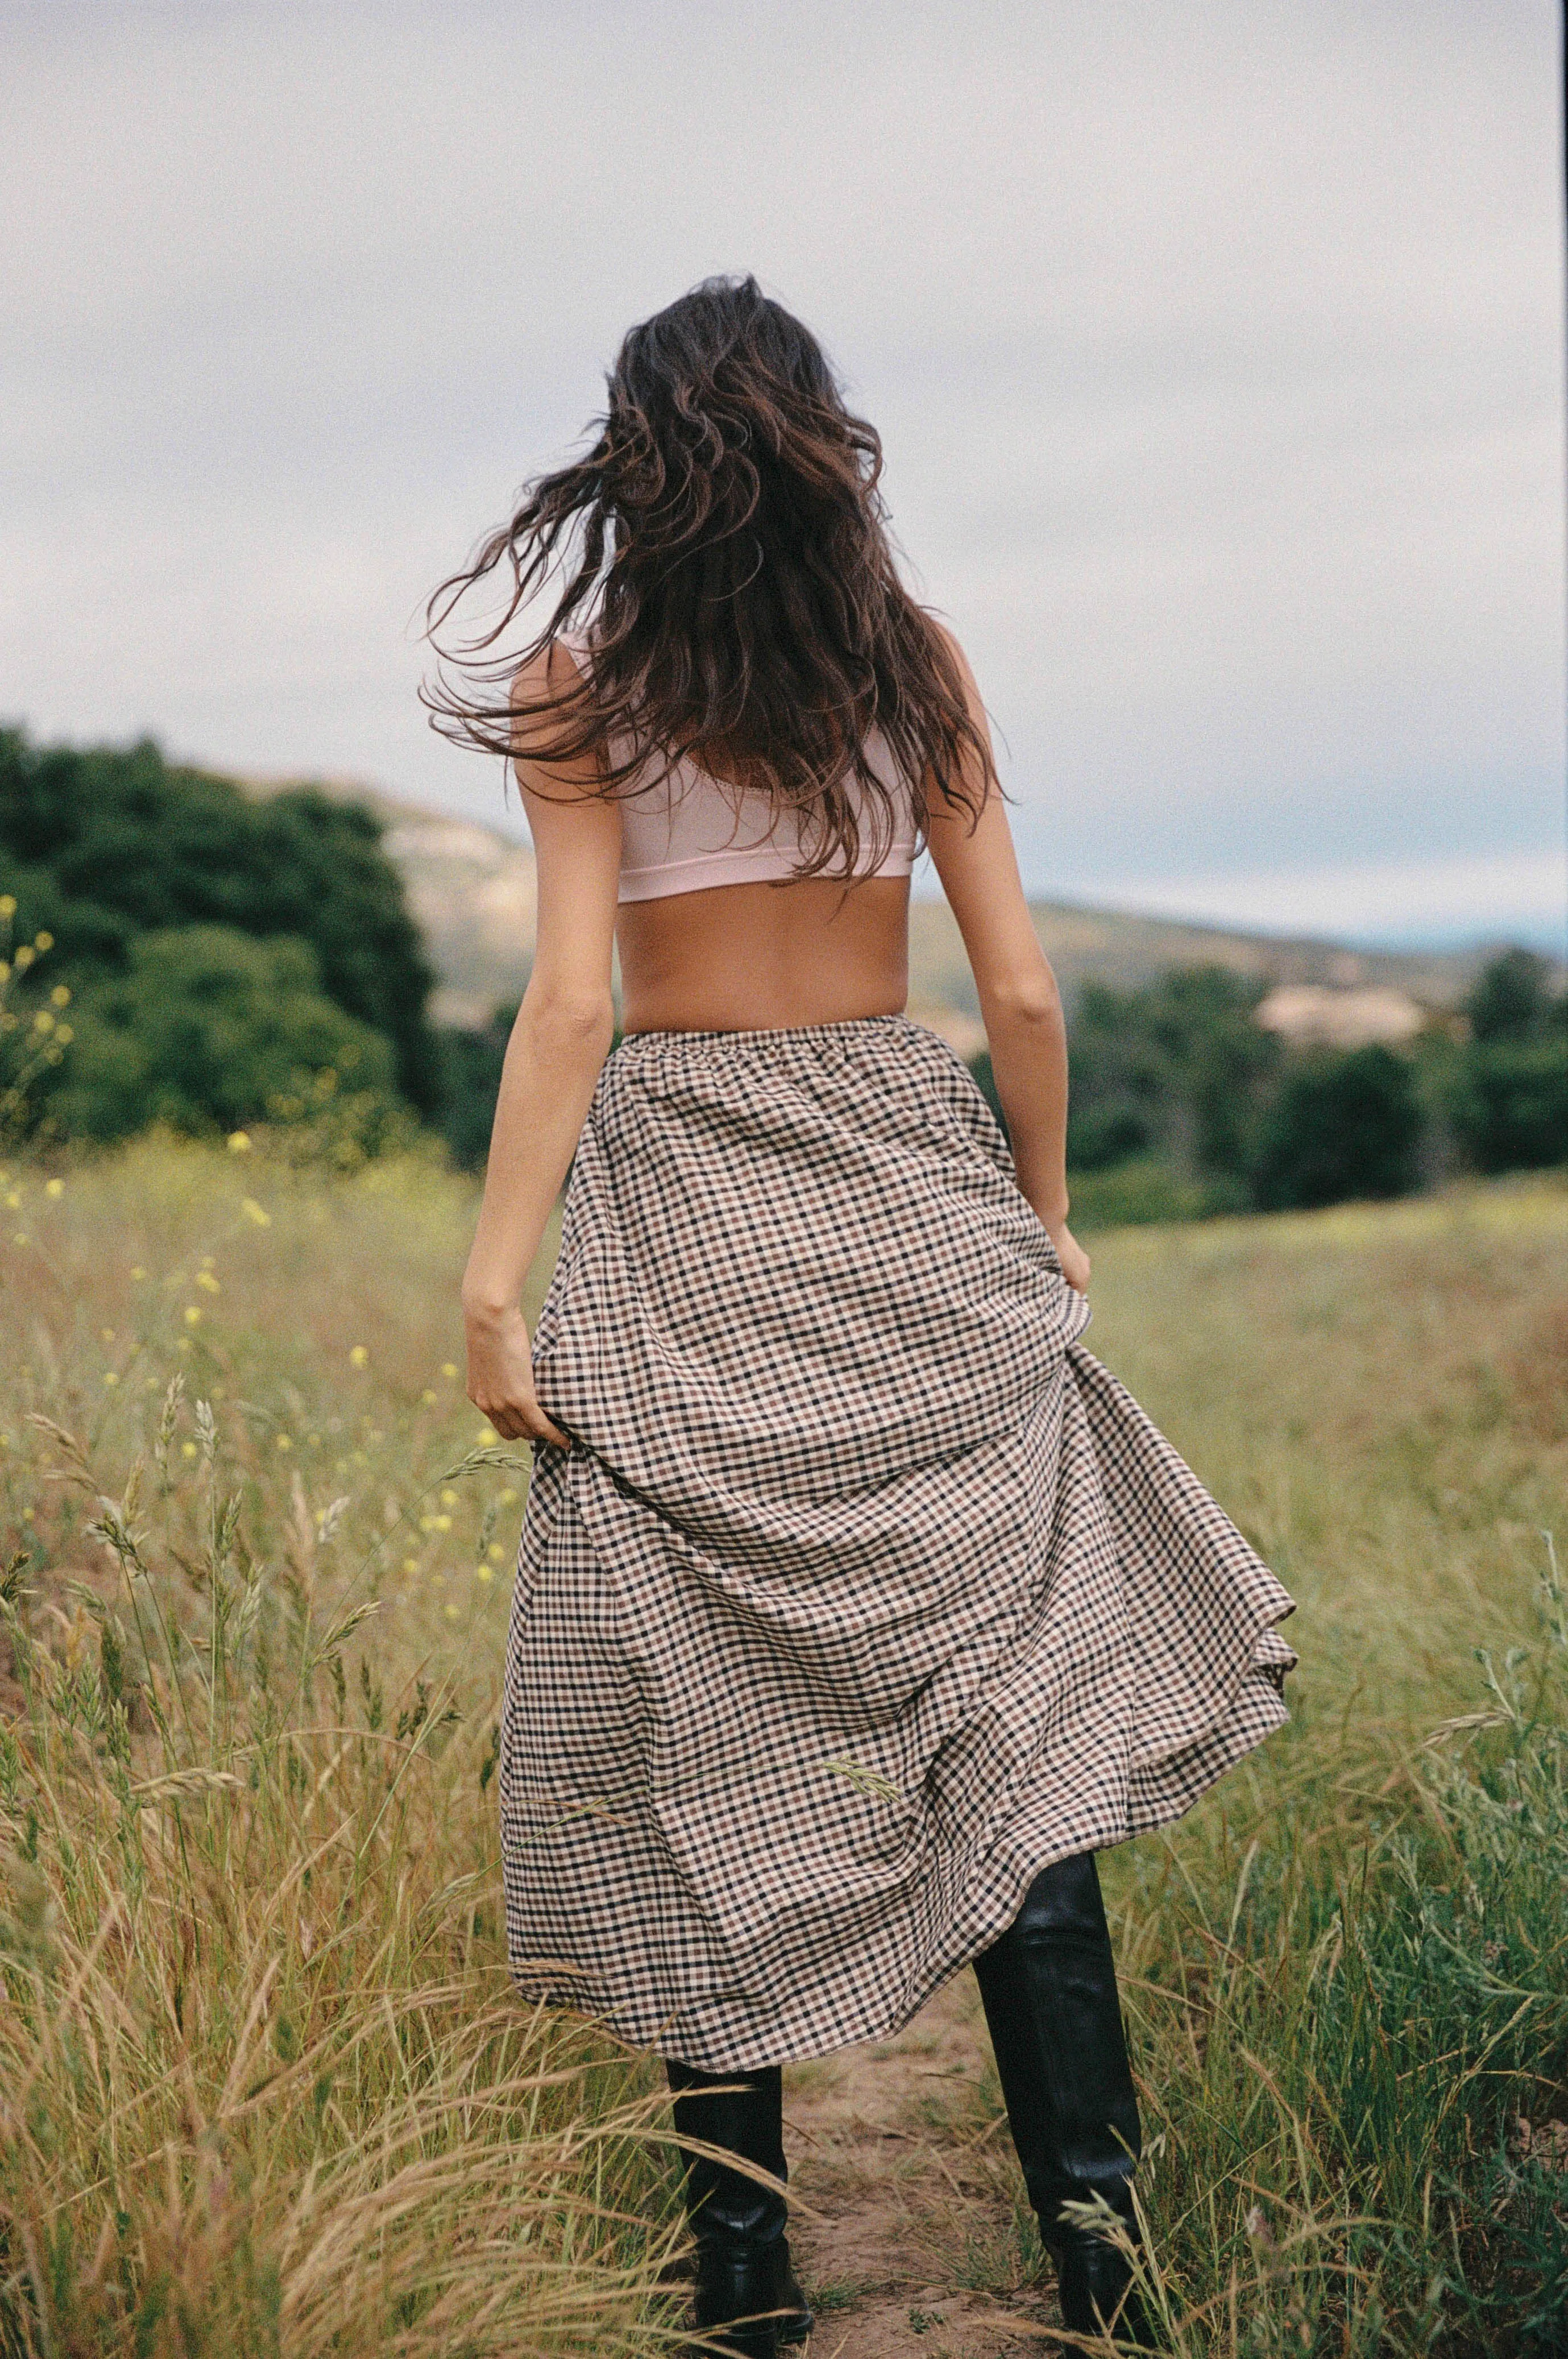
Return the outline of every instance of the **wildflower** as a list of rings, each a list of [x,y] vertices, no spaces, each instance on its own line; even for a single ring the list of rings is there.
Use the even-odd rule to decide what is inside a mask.
[[[444,1610],[447,1618],[452,1620],[460,1618],[461,1609],[457,1603],[449,1602],[446,1605]]]
[[[455,1379],[458,1371],[455,1364],[449,1362],[442,1364],[440,1372],[442,1377],[449,1380]]]
[[[46,1035],[54,1029],[55,1019],[52,1014],[47,1009],[38,1009],[33,1016],[33,1029],[41,1035]]]
[[[36,953],[30,946],[24,944],[16,949],[13,964],[18,972],[25,972],[33,962]]]
[[[480,1562],[475,1569],[475,1578],[483,1583],[489,1583],[494,1578],[494,1567],[487,1562]]]
[[[70,1003],[71,993],[69,987],[61,984],[53,987],[49,995],[52,1005],[57,1008],[62,1008]]]
[[[38,953],[45,953],[54,946],[54,938],[52,933],[47,930],[41,930],[35,936],[34,948]]]
[[[508,1506],[516,1503],[519,1495],[516,1488],[509,1485],[503,1488],[498,1495],[498,1505]]]
[[[362,1343],[357,1343],[351,1348],[348,1355],[353,1365],[356,1368],[363,1368],[367,1364],[369,1354],[366,1347]]]
[[[138,1282],[144,1280],[147,1274],[145,1268],[139,1265],[132,1266],[129,1275],[133,1282]]]
[[[209,1270],[204,1269],[198,1273],[195,1282],[199,1287],[214,1295],[222,1292],[221,1284]]]
[[[260,1227],[270,1225],[271,1217],[256,1201],[247,1196],[241,1200],[241,1212],[255,1224]]]
[[[19,1209],[22,1201],[20,1191],[13,1190],[6,1194],[5,1201],[9,1209]]]
[[[9,920],[15,916],[17,904],[14,895],[7,893],[0,896],[0,919]]]
[[[101,1330],[101,1340],[106,1343],[114,1341],[115,1332],[113,1328],[106,1327]]]
[[[192,1440],[187,1440],[182,1442],[181,1448],[182,1455],[188,1458],[194,1458],[197,1454],[197,1444]]]
[[[251,1141],[248,1134],[243,1130],[237,1130],[228,1136],[227,1144],[231,1153],[240,1154],[248,1151],[251,1146]]]
[[[501,1543],[491,1543],[486,1553],[492,1562],[500,1562],[506,1552]]]
[[[441,1503],[443,1507],[451,1507],[458,1504],[458,1495],[454,1490],[448,1488],[443,1488],[441,1493]]]
[[[186,1306],[183,1315],[186,1323],[193,1327],[201,1323],[204,1314],[200,1307],[192,1304]]]
[[[421,1403],[425,1405],[430,1405],[436,1403],[437,1396],[433,1390],[427,1388],[422,1391],[420,1396]]]
[[[51,1199],[58,1199],[63,1194],[65,1183],[62,1179],[54,1176],[46,1182],[45,1194]]]
[[[402,1560],[402,1570],[407,1574],[415,1574],[419,1569],[418,1560],[408,1556]]]
[[[114,1371],[109,1370],[104,1372],[103,1382],[106,1386],[117,1386],[119,1379],[118,1374]]]
[[[291,1438],[287,1433],[278,1433],[275,1438],[275,1448],[279,1451],[289,1451],[292,1447]]]

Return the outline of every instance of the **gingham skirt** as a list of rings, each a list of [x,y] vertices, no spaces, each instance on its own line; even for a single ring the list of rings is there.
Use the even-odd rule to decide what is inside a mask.
[[[1293,1603],[1134,1401],[1078,1342],[1089,1315],[1017,1184],[1005,1138],[964,1065],[933,1034],[901,1016],[778,1031],[635,1035],[605,1064],[575,1159],[557,1268],[534,1338],[539,1397],[574,1446],[537,1449],[511,1618],[499,1764],[509,1957],[521,1987],[604,2017],[628,2040],[717,2071],[798,2059],[896,2028],[1007,1925],[1041,1866],[1171,1821],[1286,1717],[1280,1686],[1296,1657],[1274,1629]]]

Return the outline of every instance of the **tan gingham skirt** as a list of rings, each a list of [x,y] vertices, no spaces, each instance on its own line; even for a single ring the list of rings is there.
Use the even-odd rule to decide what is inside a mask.
[[[1005,1139],[963,1063],[933,1034],[903,1016],[775,1031],[635,1035],[610,1057],[591,1107],[569,1190],[559,1263],[534,1338],[539,1397],[575,1444],[536,1450],[508,1643],[499,1781],[509,1954],[520,1986],[605,2017],[628,2040],[719,2071],[800,2058],[894,2029],[1007,1926],[1042,1865],[1173,1820],[1286,1717],[1280,1686],[1296,1657],[1274,1629],[1293,1602],[1127,1393],[1077,1342],[1089,1316],[1016,1182]]]

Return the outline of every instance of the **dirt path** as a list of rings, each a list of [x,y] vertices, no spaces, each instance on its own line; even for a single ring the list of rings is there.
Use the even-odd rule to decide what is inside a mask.
[[[800,2275],[819,2315],[809,2359],[1036,2359],[1054,2346],[1030,2328],[1058,2323],[1054,2293],[1031,2282],[1040,2256],[999,2104],[976,1987],[966,1973],[947,1988],[895,2039],[864,2045],[785,2072],[785,2122],[792,2189],[801,2201],[791,2231]]]

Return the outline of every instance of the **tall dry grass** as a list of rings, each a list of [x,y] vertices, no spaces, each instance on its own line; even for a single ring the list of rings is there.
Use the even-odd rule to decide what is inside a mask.
[[[1144,2191],[1155,2229],[1166,2342],[1183,2359],[1308,2353],[1384,2359],[1430,2353],[1500,2359],[1568,2350],[1568,1626],[1552,1535],[1568,1533],[1568,1192],[1558,1179],[1396,1205],[1116,1237],[1099,1256],[1095,1342],[1216,1490],[1299,1599],[1291,1723],[1165,1840],[1132,1844],[1106,1864],[1152,2149]]]
[[[0,1649],[0,2348],[39,2354],[654,2352],[675,2332],[662,2276],[676,2238],[656,2092],[639,2060],[513,2000],[504,1974],[494,1815],[495,1730],[509,1576],[527,1475],[462,1399],[456,1284],[474,1206],[470,1183],[410,1159],[327,1180],[274,1158],[151,1141],[98,1164],[12,1167],[0,1185],[0,1274],[9,1350],[0,1369],[0,1512],[10,1569]],[[1111,1855],[1106,1868],[1152,2150],[1145,2175],[1166,2344],[1181,2358],[1519,2359],[1568,2344],[1568,1836],[1561,1607],[1541,1532],[1568,1527],[1568,1191],[1544,1181],[1380,1209],[1097,1239],[1093,1340],[1247,1528],[1300,1599],[1293,1723],[1174,1831]],[[1024,2222],[1006,2256],[949,2253],[955,2277],[1012,2285],[1039,2257]],[[969,2130],[996,2157],[995,2093],[976,2088]]]
[[[495,1701],[523,1466],[477,1427],[455,1377],[453,1300],[471,1194],[431,1168],[383,1168],[331,1186],[289,1168],[160,1143],[54,1177],[12,1169],[5,1183],[8,1333],[0,1477],[14,1547],[0,1604],[9,1711],[0,1728],[0,2345],[27,2354],[549,2354],[650,2349],[667,2340],[670,2307],[658,2282],[675,2239],[645,2072],[583,2029],[519,2007],[505,1977],[494,1822]]]

